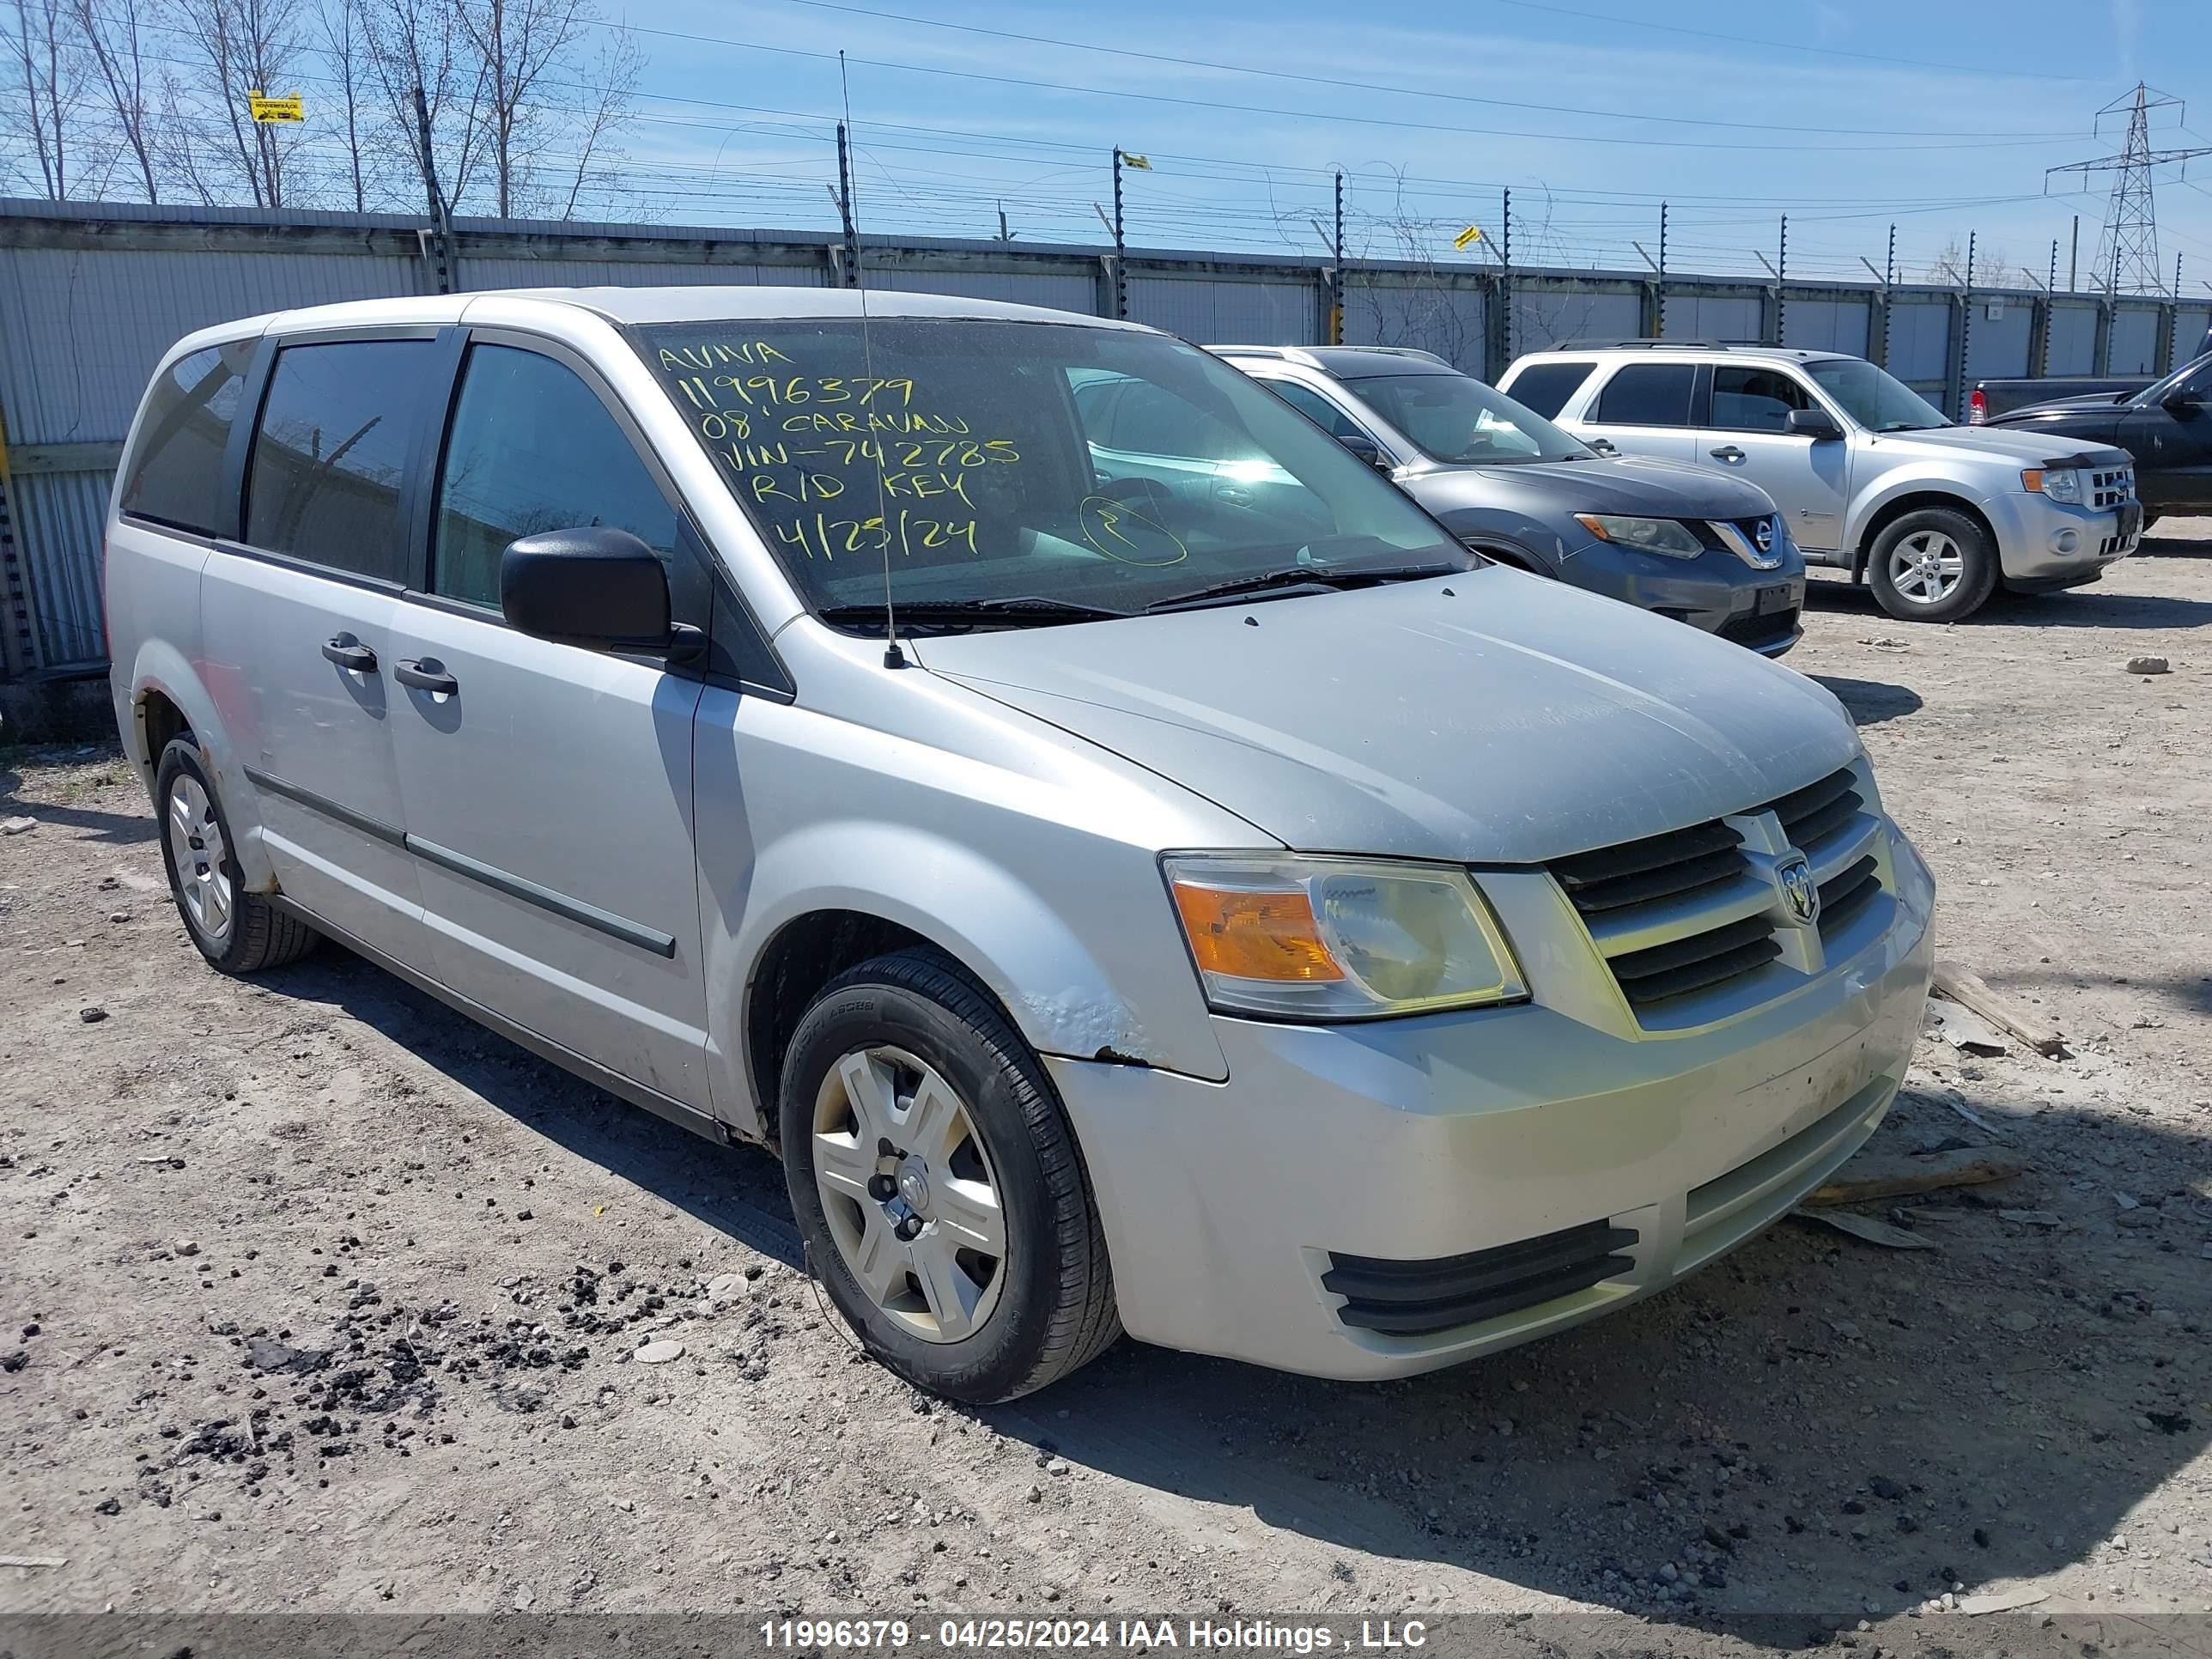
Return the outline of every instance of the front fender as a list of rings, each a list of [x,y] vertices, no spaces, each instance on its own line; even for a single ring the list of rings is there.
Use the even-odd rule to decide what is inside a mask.
[[[933,831],[902,823],[851,818],[809,825],[758,848],[741,921],[734,936],[708,941],[710,984],[744,988],[740,995],[711,995],[708,1016],[718,1068],[717,1103],[740,1133],[757,1133],[769,1126],[743,1121],[774,1100],[774,1079],[750,1077],[748,1042],[756,969],[785,928],[818,911],[851,912],[894,923],[930,941],[980,980],[1007,1012],[1025,1040],[1042,1054],[1143,1062],[1218,1081],[1227,1070],[1152,854],[1092,843],[1086,855],[1116,861],[1088,880],[1062,882],[1059,902],[1001,862]],[[1124,896],[1158,896],[1149,912],[1134,914]]]
[[[1863,556],[1868,527],[1891,504],[1906,496],[1944,496],[1989,518],[1993,489],[2002,486],[1995,480],[1988,489],[1970,476],[1963,478],[1956,465],[1929,460],[1907,463],[1883,474],[1852,501],[1845,525],[1844,546]]]

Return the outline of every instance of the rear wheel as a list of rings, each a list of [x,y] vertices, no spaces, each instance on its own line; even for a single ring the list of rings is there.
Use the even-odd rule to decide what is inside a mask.
[[[211,781],[191,738],[179,736],[164,748],[156,771],[155,801],[161,819],[163,858],[173,898],[193,943],[210,963],[228,973],[246,974],[295,961],[313,950],[319,936],[295,917],[277,908],[266,896],[246,891],[234,854],[233,838]]]
[[[1876,539],[1869,560],[1869,579],[1878,603],[1890,615],[1901,620],[1947,623],[1960,618],[1980,608],[1996,586],[1999,566],[1990,538],[1980,525],[1963,513],[1946,508],[1928,508],[1905,514],[1883,529]]]
[[[898,952],[866,962],[831,982],[801,1019],[785,1061],[779,1117],[789,1194],[814,1273],[868,1352],[918,1387],[978,1404],[1007,1399],[1044,1387],[1097,1356],[1119,1334],[1105,1245],[1072,1133],[1040,1063],[994,1003],[947,962],[927,952]]]

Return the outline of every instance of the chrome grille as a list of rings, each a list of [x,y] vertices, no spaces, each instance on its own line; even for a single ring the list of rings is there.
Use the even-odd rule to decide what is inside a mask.
[[[1887,843],[1856,769],[1847,767],[1790,793],[1722,819],[1555,860],[1548,869],[1579,915],[1640,1024],[1660,1028],[1692,1024],[1745,1003],[1745,984],[1765,975],[1776,995],[1789,987],[1788,973],[1802,978],[1822,970],[1821,948],[1834,941],[1840,946],[1875,905],[1888,902]],[[1780,919],[1772,865],[1795,849],[1809,861],[1823,902],[1815,932],[1791,927]]]
[[[2086,469],[2084,474],[2089,488],[2089,504],[2094,510],[2108,510],[2136,500],[2136,485],[2134,470],[2130,465],[2113,467]]]

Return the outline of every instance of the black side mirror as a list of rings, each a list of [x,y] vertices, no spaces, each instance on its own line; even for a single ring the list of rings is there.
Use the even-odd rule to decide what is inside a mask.
[[[517,539],[504,550],[501,567],[501,597],[505,617],[514,627],[531,636],[587,647],[669,652],[678,644],[678,630],[672,624],[668,574],[659,556],[633,533],[609,526],[591,526],[538,534]]]
[[[1392,463],[1373,440],[1363,433],[1346,432],[1339,435],[1338,441],[1346,450],[1370,466],[1387,475],[1393,471]]]
[[[1816,441],[1841,439],[1844,434],[1826,410],[1817,409],[1790,410],[1785,416],[1784,431],[1790,434],[1808,437]]]
[[[2195,391],[2181,390],[2171,394],[2162,400],[2164,408],[2173,416],[2185,418],[2198,413],[2204,406],[2204,398]]]

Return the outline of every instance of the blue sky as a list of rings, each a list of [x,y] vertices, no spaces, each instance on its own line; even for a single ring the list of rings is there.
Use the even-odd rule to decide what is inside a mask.
[[[1898,223],[1899,277],[1922,277],[1948,245],[1978,229],[1983,257],[2045,274],[2055,237],[2063,283],[2073,214],[2081,214],[2081,264],[2091,264],[2110,179],[2056,181],[2044,198],[2044,168],[2117,149],[2124,120],[2093,133],[2094,112],[2143,78],[2189,104],[2159,114],[2158,144],[2212,143],[2212,4],[2203,0],[1479,0],[1453,7],[1289,0],[1190,7],[1141,0],[1074,9],[972,0],[661,0],[623,16],[648,54],[641,118],[628,135],[627,181],[652,217],[797,228],[833,224],[831,127],[840,104],[836,52],[848,52],[863,231],[993,235],[1000,203],[1018,240],[1096,242],[1115,143],[1154,162],[1125,179],[1131,244],[1318,253],[1330,211],[1330,169],[1347,172],[1352,252],[1451,253],[1448,239],[1470,222],[1498,236],[1502,186],[1512,186],[1516,261],[1638,265],[1636,242],[1656,256],[1660,198],[1670,199],[1669,269],[1757,272],[1790,211],[1791,275],[1863,277]],[[2161,254],[2167,280],[2178,251],[2188,293],[2212,277],[2212,158],[2160,173]]]

